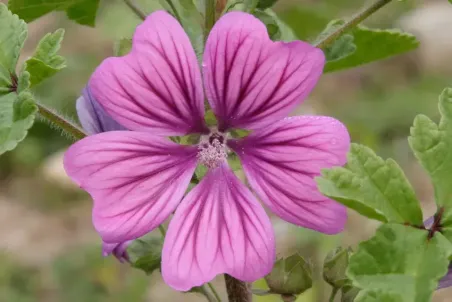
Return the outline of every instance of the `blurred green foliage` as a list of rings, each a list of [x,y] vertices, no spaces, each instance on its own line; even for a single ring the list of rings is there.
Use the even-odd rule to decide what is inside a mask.
[[[349,128],[353,141],[366,144],[384,157],[404,158],[413,156],[400,151],[394,142],[401,139],[405,142],[414,117],[420,113],[438,119],[436,99],[442,88],[450,84],[450,75],[429,74],[418,68],[418,62],[406,56],[377,63],[355,70],[329,75],[323,79],[321,84],[312,97],[303,108],[309,110],[311,105],[318,114],[330,115],[342,120]],[[113,259],[101,258],[99,246],[81,246],[68,250],[67,254],[35,268],[21,263],[20,255],[10,253],[0,258],[0,302],[98,302],[147,301],[145,297],[150,283],[149,278],[144,273],[120,265]],[[141,21],[119,0],[101,1],[95,28],[82,27],[68,20],[64,13],[52,13],[30,25],[33,30],[24,57],[31,56],[37,44],[37,38],[60,27],[67,30],[61,53],[67,58],[67,68],[33,89],[37,99],[75,118],[75,102],[93,70],[105,57],[113,55],[114,42],[122,38],[131,38],[135,26]],[[43,165],[48,158],[69,145],[71,141],[39,120],[30,131],[28,137],[14,151],[4,154],[0,162],[0,193],[14,201],[42,211],[50,211],[54,215],[79,205],[78,200],[87,199],[85,194],[70,189],[57,187],[41,177]],[[332,19],[344,18],[355,12],[363,4],[361,0],[340,1],[334,0],[315,1],[309,0],[279,0],[274,10],[293,30],[298,38],[312,41]],[[328,237],[306,230],[293,228],[289,231],[296,240],[295,248],[314,264],[314,288],[301,295],[296,302],[325,301],[330,288],[322,279],[320,270],[325,254],[340,241],[340,237]],[[365,25],[383,28],[393,27],[401,15],[416,5],[416,1],[395,1],[382,13],[367,21]],[[148,13],[158,8],[157,1],[137,0],[138,4]],[[276,302],[281,300],[276,296],[256,297],[257,302]],[[11,189],[19,184],[20,188],[27,187],[31,193],[21,195]],[[259,280],[254,286],[266,289],[265,280]],[[343,84],[334,86],[335,82]]]

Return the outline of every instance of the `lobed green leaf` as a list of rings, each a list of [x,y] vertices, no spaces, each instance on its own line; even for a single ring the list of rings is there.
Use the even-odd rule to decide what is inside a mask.
[[[411,224],[417,226],[423,226],[422,213],[419,203],[411,186],[404,174],[396,162],[391,159],[385,161],[379,157],[370,149],[362,145],[352,144],[351,150],[348,156],[348,163],[346,168],[339,167],[331,169],[327,169],[322,172],[322,177],[316,179],[320,191],[325,195],[337,201],[367,217],[384,222],[394,222],[404,224]]]

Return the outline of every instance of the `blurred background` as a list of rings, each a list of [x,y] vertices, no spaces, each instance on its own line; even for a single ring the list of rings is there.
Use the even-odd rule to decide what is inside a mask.
[[[99,239],[91,224],[91,199],[66,177],[62,165],[62,154],[71,142],[45,123],[37,121],[29,135],[13,152],[5,153],[0,160],[0,302],[118,302],[127,301],[136,302],[205,301],[199,294],[182,294],[173,291],[163,283],[158,273],[148,276],[119,263],[113,258],[102,258]],[[407,142],[410,127],[415,115],[422,113],[438,120],[437,98],[444,87],[452,85],[452,43],[450,31],[452,27],[452,5],[445,0],[412,1],[395,1],[365,22],[367,26],[383,28],[398,27],[416,35],[421,42],[420,48],[412,53],[350,70],[324,75],[311,97],[294,113],[328,115],[339,118],[347,125],[353,140],[373,148],[379,155],[396,159],[405,171],[423,205],[425,218],[435,212],[432,189],[427,176],[414,159]],[[93,70],[103,58],[113,55],[113,41],[123,37],[131,37],[135,26],[141,21],[119,0],[103,0],[99,11],[96,28],[83,27],[67,20],[63,13],[53,13],[29,24],[29,37],[21,57],[22,61],[32,54],[37,43],[44,34],[61,27],[67,29],[61,53],[68,59],[68,68],[35,89],[36,98],[75,119],[75,102]],[[277,235],[277,249],[280,256],[298,251],[314,265],[315,287],[299,297],[298,302],[328,301],[330,289],[320,278],[322,264],[326,253],[337,245],[352,246],[370,237],[379,225],[350,212],[346,232],[337,236],[327,236],[289,225],[272,216]],[[279,16],[291,26],[300,39],[312,40],[331,19],[349,16],[366,3],[361,0],[280,0],[275,8]],[[434,302],[451,301],[451,291],[444,290],[435,293]],[[138,4],[149,13],[156,7],[156,0],[138,0]],[[257,302],[279,301],[280,297],[258,297]],[[221,276],[214,283],[224,296],[223,281]],[[265,282],[259,281],[254,286],[265,289]]]

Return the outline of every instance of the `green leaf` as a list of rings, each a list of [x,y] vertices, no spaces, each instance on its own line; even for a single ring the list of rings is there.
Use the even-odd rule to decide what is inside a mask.
[[[39,0],[10,0],[7,5],[11,11],[27,22],[30,22],[44,15],[53,11],[66,11],[68,18],[80,24],[94,27],[96,15],[98,9],[100,0],[45,0],[47,1]]]
[[[327,62],[336,61],[344,58],[350,55],[356,51],[356,46],[354,43],[354,36],[350,34],[344,34],[335,40],[333,44],[327,47],[324,51]],[[333,20],[328,24],[326,28],[319,36],[314,44],[321,40],[336,30],[345,23],[343,20]]]
[[[322,172],[322,177],[317,178],[317,183],[320,190],[323,194],[355,210],[364,216],[384,222],[395,222],[403,224],[407,223],[418,226],[423,226],[422,212],[418,201],[410,184],[404,175],[397,163],[391,159],[385,161],[379,157],[370,149],[362,145],[352,144],[350,153],[348,155],[348,163],[346,168],[339,167],[331,169],[327,169]]]
[[[167,0],[160,0],[161,5],[174,16],[180,21],[190,39],[193,46],[199,59],[201,57],[203,52],[204,46],[204,19],[198,10],[193,0],[172,0],[173,7],[169,5]]]
[[[367,290],[365,291],[361,291],[358,295],[354,301],[357,302],[398,302],[403,301],[403,298],[399,295],[395,293],[391,293],[381,290]]]
[[[259,19],[263,23],[264,23],[267,28],[268,34],[270,38],[274,41],[280,40],[281,36],[281,32],[278,24],[274,17],[264,11],[258,9],[254,11],[253,15]]]
[[[349,257],[351,253],[351,249],[345,249],[341,247],[338,247],[331,252],[330,251],[325,259],[323,269],[323,276],[324,280],[332,286],[336,288],[340,288],[347,284],[348,279],[345,273],[348,266],[349,261]]]
[[[223,14],[232,11],[242,11],[246,12],[253,13],[256,8],[258,4],[259,0],[228,0],[225,7]]]
[[[114,50],[114,55],[118,57],[123,56],[129,53],[132,48],[132,39],[130,38],[123,38],[114,43],[114,47],[113,52]]]
[[[0,78],[0,95],[3,93],[7,93],[12,90],[9,87],[13,86],[13,82],[15,77],[15,70],[19,55],[27,36],[27,27],[25,23],[16,16],[11,13],[4,4],[0,3]]]
[[[131,243],[127,249],[127,253],[130,261],[133,267],[143,270],[147,274],[151,274],[154,270],[160,269],[161,263],[161,253],[163,244],[163,240],[151,233],[150,233],[140,238],[135,240]]]
[[[33,56],[26,61],[26,69],[30,74],[31,87],[36,86],[46,79],[52,76],[67,66],[65,58],[57,54],[61,46],[61,43],[64,37],[64,29],[59,29],[53,33],[48,33],[41,39]]]
[[[400,295],[398,302],[428,302],[437,286],[439,279],[446,274],[449,262],[448,258],[451,254],[449,243],[441,233],[435,233],[433,237],[429,239],[429,231],[418,229],[412,227],[395,224],[384,224],[377,231],[373,238],[360,244],[355,254],[351,256],[347,274],[355,286],[364,290],[380,291],[394,295]],[[360,301],[374,301],[367,298]]]
[[[260,9],[266,9],[271,7],[279,0],[259,0],[257,4],[257,8]]]
[[[442,209],[441,220],[442,231],[446,237],[452,240],[452,187],[450,183],[450,179],[452,171],[452,88],[447,88],[441,94],[439,100],[439,110],[441,115],[441,119],[438,125],[424,115],[419,115],[415,118],[413,127],[411,128],[409,140],[410,145],[416,157],[431,177],[435,192],[435,200],[439,209]]]
[[[389,30],[371,29],[361,26],[359,26],[337,39],[331,46],[326,49],[326,53],[330,60],[326,64],[324,72],[331,72],[354,67],[380,60],[416,49],[420,45],[415,36],[398,30],[393,29]]]
[[[264,12],[274,20],[275,24],[278,28],[279,32],[277,36],[274,37],[275,40],[279,40],[288,42],[292,41],[297,40],[297,38],[293,31],[291,27],[287,25],[284,21],[282,21],[279,17],[274,11],[270,9],[266,9]]]
[[[1,96],[0,97],[0,155],[15,148],[19,142],[23,140],[26,137],[28,130],[33,124],[37,108],[31,94],[26,91],[18,94],[14,92]]]
[[[264,277],[272,293],[275,293],[283,295],[297,295],[302,293],[312,287],[312,272],[310,266],[300,254],[295,254],[286,258],[282,258],[276,261],[271,273]]]

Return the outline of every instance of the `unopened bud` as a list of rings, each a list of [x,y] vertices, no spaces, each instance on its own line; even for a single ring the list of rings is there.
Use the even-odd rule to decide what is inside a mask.
[[[351,249],[346,249],[339,247],[329,253],[325,259],[324,263],[323,274],[324,279],[332,286],[336,288],[340,288],[345,285],[348,279],[346,275],[346,270],[348,266],[349,261],[349,257],[351,253]]]

